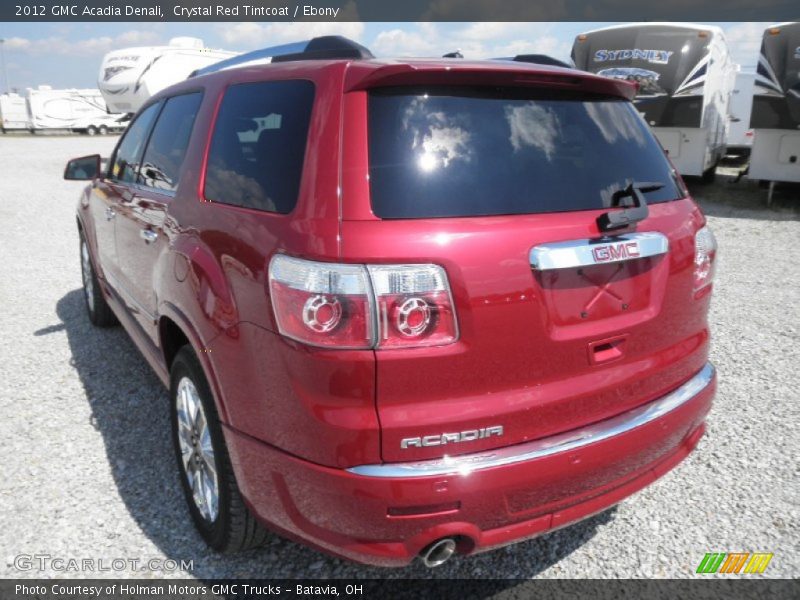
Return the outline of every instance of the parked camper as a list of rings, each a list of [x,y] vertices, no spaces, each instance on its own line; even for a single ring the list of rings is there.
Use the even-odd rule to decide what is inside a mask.
[[[758,62],[750,127],[754,130],[754,142],[751,157],[749,178],[774,182],[800,182],[800,22],[778,24],[764,31]]]
[[[187,37],[178,37],[170,40],[168,46],[148,47],[138,47],[116,50],[106,54],[102,61],[98,78],[98,84],[110,112],[123,114],[136,112],[146,100],[162,89],[185,79],[194,71],[234,56],[235,52],[205,48],[202,39]]]
[[[104,101],[98,89],[68,89],[54,90],[49,86],[43,85],[36,88],[28,88],[23,94],[9,93],[0,96],[0,115],[3,131],[27,130],[31,133],[54,130],[70,131],[91,134],[103,134],[124,129],[125,123],[121,122],[118,115],[109,115]]]
[[[728,119],[728,105],[735,73],[723,31],[716,27],[679,23],[649,23],[608,27],[579,35],[573,44],[572,58],[577,68],[610,77],[636,81],[640,85],[635,104],[651,127],[677,169],[682,175],[713,177],[715,166],[725,153]]]
[[[5,93],[0,96],[0,118],[3,134],[7,131],[20,130],[29,130],[31,126],[26,99],[21,95],[17,93]]]
[[[756,73],[751,70],[739,70],[736,75],[735,82],[730,101],[730,123],[727,144],[727,151],[728,155],[747,156],[751,153],[753,142],[753,131],[750,126],[751,111],[753,104],[753,96]]]
[[[27,90],[26,97],[28,111],[32,130],[38,131],[59,129],[92,134],[104,134],[114,130],[122,130],[123,126],[118,120],[120,115],[109,115],[104,101],[98,89],[69,89],[55,90],[46,85]]]

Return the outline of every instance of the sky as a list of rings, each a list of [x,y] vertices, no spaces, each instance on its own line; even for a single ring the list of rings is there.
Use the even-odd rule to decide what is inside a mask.
[[[57,88],[78,87],[95,87],[102,56],[110,50],[135,46],[164,45],[171,37],[188,36],[201,38],[208,47],[237,51],[246,51],[292,41],[304,40],[318,35],[341,34],[365,44],[377,56],[437,56],[460,49],[466,58],[485,58],[530,53],[544,53],[563,60],[568,59],[575,35],[612,23],[545,22],[535,23],[364,23],[360,22],[222,23],[20,23],[0,22],[0,28],[8,87],[19,90],[44,84]],[[756,63],[762,32],[770,23],[741,22],[737,23],[705,23],[723,27],[735,62],[750,68]],[[0,90],[6,91],[5,80],[0,72]]]

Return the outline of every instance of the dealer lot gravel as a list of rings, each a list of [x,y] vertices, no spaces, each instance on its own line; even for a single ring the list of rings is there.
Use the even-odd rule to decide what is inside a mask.
[[[4,577],[97,576],[234,577],[692,577],[705,552],[774,552],[766,577],[797,577],[800,516],[798,480],[798,400],[796,368],[800,325],[800,200],[795,189],[777,195],[772,208],[764,207],[764,192],[751,183],[720,178],[716,185],[692,189],[721,244],[711,321],[713,340],[711,360],[718,368],[719,388],[706,435],[695,454],[675,471],[612,510],[555,533],[488,554],[459,559],[431,571],[419,565],[395,571],[370,568],[344,562],[272,535],[265,548],[234,556],[220,556],[206,549],[185,513],[170,445],[166,392],[121,329],[97,330],[86,319],[81,292],[74,209],[81,185],[60,180],[66,159],[95,152],[110,155],[115,138],[0,137],[0,218],[1,284],[0,409],[4,456],[0,470],[0,574]],[[119,570],[79,573],[53,565],[20,569],[19,555],[42,555],[127,564]],[[144,564],[152,559],[191,562],[192,569],[149,568]]]

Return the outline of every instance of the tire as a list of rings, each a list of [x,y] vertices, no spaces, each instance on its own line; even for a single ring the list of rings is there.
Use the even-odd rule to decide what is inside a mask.
[[[90,125],[86,130],[86,134],[90,136],[92,136],[97,135],[98,131],[94,126]]]
[[[99,126],[98,131],[99,134],[104,136],[108,134],[108,127],[104,125],[100,125],[102,126]]]
[[[714,183],[716,176],[716,166],[715,166],[703,172],[701,179],[703,184],[710,184]]]
[[[170,370],[170,388],[172,437],[181,483],[192,520],[204,541],[214,550],[225,553],[236,552],[260,546],[266,540],[267,532],[257,521],[245,504],[235,479],[211,392],[201,365],[191,347],[187,345],[178,352]],[[216,488],[216,501],[213,493],[203,493]]]
[[[83,287],[83,294],[89,319],[92,324],[99,327],[110,327],[118,324],[118,320],[104,298],[93,265],[87,243],[82,233],[80,239],[80,256]]]

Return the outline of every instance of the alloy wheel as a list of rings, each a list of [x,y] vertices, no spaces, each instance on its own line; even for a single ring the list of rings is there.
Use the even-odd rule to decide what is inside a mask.
[[[81,241],[81,265],[83,285],[85,298],[90,311],[94,311],[94,286],[92,266],[87,245],[85,241]]]
[[[205,520],[213,523],[219,514],[219,488],[215,455],[207,418],[198,391],[190,378],[184,376],[179,382],[177,389],[177,418],[178,436],[184,473],[190,487],[194,504]]]

